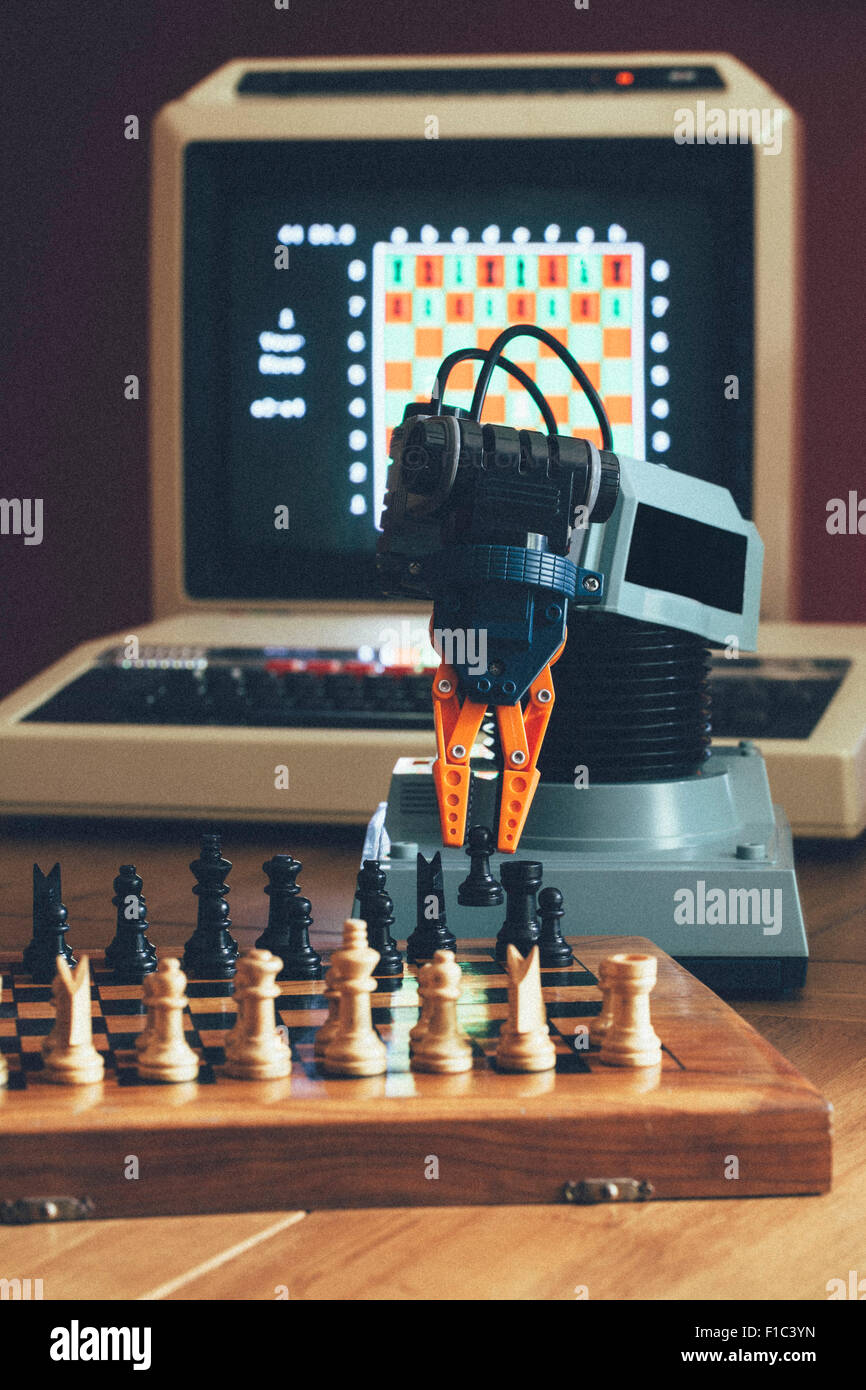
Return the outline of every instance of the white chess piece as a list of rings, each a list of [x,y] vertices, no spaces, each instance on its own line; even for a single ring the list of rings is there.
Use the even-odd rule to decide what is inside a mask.
[[[657,961],[654,956],[632,953],[622,953],[607,958],[604,963],[605,984],[610,993],[610,1024],[602,1038],[600,1061],[610,1066],[636,1068],[656,1066],[661,1062],[661,1043],[651,1024],[649,995],[657,980]]]
[[[437,950],[431,960],[423,966],[419,974],[419,986],[423,1001],[423,1014],[410,1035],[413,1049],[410,1067],[417,1071],[449,1074],[467,1071],[472,1068],[472,1045],[458,1025],[457,1004],[461,991],[461,970],[452,950]]]
[[[275,980],[282,968],[282,961],[268,950],[252,949],[243,953],[238,960],[234,996],[238,1010],[236,1021],[225,1042],[226,1072],[233,1077],[250,1080],[264,1080],[287,1076],[291,1070],[291,1055],[283,1034],[277,1030],[274,1001],[281,994]]]
[[[347,919],[344,924],[343,947],[332,955],[332,960],[337,964],[340,996],[336,1028],[327,1043],[322,1061],[323,1068],[328,1074],[342,1076],[374,1076],[385,1072],[387,1064],[387,1050],[372,1025],[371,995],[377,987],[372,973],[380,954],[368,946],[366,923],[358,919]]]
[[[68,1085],[86,1085],[102,1081],[104,1074],[104,1060],[93,1044],[89,958],[84,954],[73,972],[62,955],[57,959],[57,972],[52,987],[56,1017],[53,1029],[43,1042],[44,1078],[49,1082]]]
[[[197,1080],[200,1059],[185,1041],[183,1015],[188,1002],[185,994],[187,980],[177,959],[164,957],[160,961],[156,971],[147,975],[144,980],[144,995],[148,1014],[144,1045],[138,1050],[137,1067],[139,1075],[145,1079],[174,1083]]]
[[[541,983],[539,949],[534,945],[525,960],[515,946],[509,943],[507,951],[506,968],[509,976],[508,995],[508,1017],[500,1033],[496,1055],[497,1065],[505,1071],[520,1072],[534,1072],[550,1070],[555,1067],[556,1053],[547,1022]]]

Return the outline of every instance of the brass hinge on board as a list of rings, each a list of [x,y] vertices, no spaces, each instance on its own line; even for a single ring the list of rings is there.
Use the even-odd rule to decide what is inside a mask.
[[[54,1197],[36,1197],[0,1202],[0,1225],[27,1225],[32,1224],[84,1220],[92,1216],[95,1209],[95,1202],[88,1196],[79,1197],[63,1196]]]
[[[579,1181],[569,1181],[564,1184],[561,1193],[562,1200],[567,1203],[587,1205],[606,1203],[641,1202],[649,1200],[654,1194],[653,1184],[646,1180],[638,1180],[631,1178],[589,1178]]]

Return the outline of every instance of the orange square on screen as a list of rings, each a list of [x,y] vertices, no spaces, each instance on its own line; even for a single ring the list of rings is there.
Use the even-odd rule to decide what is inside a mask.
[[[489,256],[483,255],[478,257],[476,270],[477,278],[478,287],[500,287],[504,285],[504,256]]]
[[[412,364],[408,362],[385,362],[385,385],[387,390],[412,390]]]
[[[509,323],[534,322],[536,315],[536,294],[523,291],[509,293],[507,300],[507,308]]]
[[[403,323],[411,321],[412,313],[412,298],[410,294],[398,293],[388,293],[386,297],[386,322],[399,322]]]
[[[449,375],[446,390],[474,390],[475,374],[478,364],[468,361],[456,363]]]
[[[476,346],[482,350],[488,350],[499,335],[502,329],[479,328],[476,335],[477,339]]]
[[[566,286],[568,282],[568,256],[550,256],[542,254],[539,258],[538,265],[538,278],[540,286],[549,287]]]
[[[482,414],[486,423],[505,424],[506,404],[506,399],[504,395],[487,394]]]
[[[580,364],[594,387],[600,391],[600,381],[601,367],[600,363],[590,362],[581,362]]]
[[[630,357],[631,353],[631,328],[626,328],[603,329],[603,353],[605,357],[614,358]]]
[[[621,256],[615,255],[605,255],[602,259],[602,274],[604,288],[622,288],[631,286],[631,255],[625,255]]]
[[[589,427],[573,431],[573,437],[589,440],[595,444],[599,449],[602,445],[602,439],[600,427]]]
[[[630,424],[632,420],[632,400],[630,396],[622,395],[613,395],[604,398],[605,409],[611,424]]]
[[[600,295],[596,293],[582,293],[578,292],[571,295],[571,318],[573,322],[600,322]]]
[[[419,256],[416,260],[415,268],[416,274],[416,285],[420,287],[441,287],[443,282],[443,256]]]
[[[560,429],[567,425],[569,413],[569,399],[567,395],[548,395],[547,400]]]
[[[567,329],[549,328],[545,330],[564,346],[567,347],[568,333]],[[547,357],[553,357],[558,355],[543,340],[540,344],[540,356]]]
[[[446,294],[446,318],[448,323],[464,323],[471,322],[474,317],[474,297],[472,293],[460,292]]]
[[[419,357],[432,357],[441,358],[443,354],[443,334],[441,328],[418,328],[415,332],[415,354]]]

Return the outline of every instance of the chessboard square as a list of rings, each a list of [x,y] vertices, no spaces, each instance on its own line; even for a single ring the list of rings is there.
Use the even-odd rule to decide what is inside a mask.
[[[443,283],[443,255],[423,256],[417,256],[415,263],[415,285],[420,288],[428,288],[441,287]]]
[[[538,430],[545,429],[540,411],[526,392],[519,394],[508,394],[508,424],[516,428],[530,428]]]
[[[634,458],[634,431],[631,426],[621,425],[615,428],[614,433],[614,451]]]
[[[633,365],[630,359],[608,359],[601,364],[601,389],[604,396],[611,395],[631,395],[633,387]]]
[[[627,328],[604,328],[603,333],[603,356],[614,358],[631,357],[631,330]]]
[[[548,327],[547,332],[564,346],[568,346],[569,329],[560,327]],[[554,350],[547,344],[542,342],[540,346],[540,357],[550,356],[552,357],[557,355]]]
[[[563,969],[553,968],[541,968],[541,981],[543,990],[578,987],[590,987],[596,985],[596,977],[590,972],[583,968],[576,969],[572,968]]]
[[[442,330],[442,349],[441,358],[453,352],[474,346],[484,346],[477,340],[473,343],[471,333],[467,334],[466,324],[446,324]],[[489,332],[492,330],[483,330]]]
[[[453,390],[473,390],[479,363],[471,361],[466,361],[456,364],[452,369],[448,378],[447,389],[449,393]]]
[[[538,286],[538,266],[535,258],[518,255],[513,255],[508,257],[506,261],[505,282],[508,289],[518,291],[532,291]]]
[[[569,421],[571,429],[578,431],[596,426],[597,420],[590,401],[583,393],[575,393],[571,396]]]
[[[445,320],[445,298],[442,293],[437,290],[432,292],[423,290],[416,290],[413,296],[413,306],[412,319],[416,326],[425,327],[442,325]]]
[[[506,418],[506,395],[487,394],[482,414],[484,423],[505,424]]]
[[[484,975],[489,976],[493,975],[501,977],[501,983],[507,986],[507,977],[505,973],[504,966],[495,960],[462,958],[458,952],[458,960],[463,976]]]
[[[476,332],[476,347],[484,351],[488,350],[500,335],[501,329],[497,327],[487,328],[483,327],[479,327]]]
[[[602,357],[603,340],[601,326],[594,324],[574,324],[569,328],[568,339],[569,350],[576,358],[582,366],[587,362],[599,362]]]
[[[450,390],[447,393],[447,405],[454,407],[458,407],[468,411],[471,405],[473,392],[467,391],[459,391],[452,394]]]
[[[444,285],[447,290],[464,290],[473,287],[475,280],[475,263],[473,257],[466,255],[459,255],[449,254],[444,259]]]
[[[602,276],[601,257],[597,254],[583,254],[572,257],[570,269],[570,287],[579,293],[585,290],[596,291],[601,288]]]
[[[630,395],[613,395],[604,397],[605,409],[611,424],[632,424],[632,400]]]
[[[13,978],[13,994],[17,1003],[50,1002],[54,998],[51,986],[44,986],[21,983],[17,978]]]
[[[572,430],[572,435],[591,442],[601,449],[603,442],[601,428],[597,427],[584,427],[579,430]]]
[[[613,254],[603,256],[602,269],[602,280],[604,287],[618,289],[631,286],[631,268],[632,260],[630,254]]]
[[[630,326],[632,321],[631,291],[604,290],[602,294],[602,322],[605,327]]]
[[[385,363],[385,381],[386,389],[396,391],[408,391],[412,389],[413,381],[413,365],[411,361],[390,361]]]
[[[23,1022],[19,1021],[19,1034],[20,1050],[22,1054],[35,1052],[40,1053],[44,1039],[52,1029],[50,1023],[44,1032],[36,1034],[32,1034],[24,1029]]]
[[[415,397],[426,401],[431,400],[438,362],[434,363],[432,359],[418,359],[413,365],[413,376],[412,393]]]
[[[395,293],[387,293],[385,297],[385,313],[386,323],[409,323],[412,319],[412,294],[407,292],[397,292]]]
[[[45,1037],[51,1032],[54,1025],[54,1015],[48,1018],[19,1016],[18,1023],[18,1030],[22,1040]]]
[[[112,999],[105,999],[101,1001],[102,1014],[107,1018],[127,1018],[141,1015],[146,1011],[142,992],[139,990],[138,994],[132,997]]]
[[[569,305],[568,292],[564,290],[545,290],[537,295],[537,323],[548,330],[553,325],[562,325],[569,321]]]
[[[552,255],[544,254],[539,258],[538,267],[538,281],[539,287],[561,287],[568,285],[568,255]]]
[[[223,1049],[225,1041],[227,1030],[223,1028],[209,1029],[203,1029],[199,1028],[198,1033],[200,1046],[206,1050]],[[207,1061],[215,1061],[216,1059],[208,1056]]]
[[[556,1053],[555,1071],[559,1074],[591,1073],[591,1068],[586,1055],[572,1048],[563,1050],[558,1045]]]
[[[109,1035],[111,1050],[117,1055],[130,1052],[134,1054],[136,1042],[141,1030],[134,1031],[128,1030],[122,1031],[109,1028]]]
[[[98,991],[99,998],[103,1005],[108,1001],[129,1000],[133,999],[138,1000],[142,998],[142,983],[122,985],[106,983],[100,983]]]
[[[496,326],[500,332],[505,326],[507,309],[506,304],[506,295],[504,290],[486,291],[479,290],[476,295],[476,320],[479,326]]]
[[[190,1000],[203,998],[220,997],[231,997],[234,991],[234,985],[232,981],[190,981],[187,986],[186,994]]]
[[[441,360],[444,355],[443,348],[443,329],[439,327],[420,327],[415,329],[415,338],[414,349],[416,357],[430,357]]]
[[[553,1002],[547,1005],[547,1015],[549,1019],[556,1019],[591,1018],[601,1013],[602,1004],[600,1000],[574,1000]]]
[[[505,257],[501,255],[488,255],[482,254],[477,257],[476,264],[476,282],[479,288],[504,286],[505,281],[504,270]]]
[[[316,1010],[327,1007],[327,1001],[322,991],[322,981],[316,982],[316,993],[283,994],[274,1000],[276,1012],[281,1013],[289,1009],[299,1012]]]
[[[305,1033],[320,1027],[329,1014],[326,1006],[319,1009],[308,1011],[292,1010],[279,1012],[279,1024],[289,1028],[291,1038],[294,1034],[295,1029]]]
[[[458,291],[447,293],[445,297],[446,301],[446,319],[449,324],[460,323],[465,325],[474,322],[474,297],[472,293]]]
[[[415,333],[417,331],[410,321],[402,323],[392,323],[385,325],[383,333],[383,344],[384,356],[386,360],[410,360],[414,355]]]
[[[536,296],[534,292],[519,290],[507,294],[507,315],[509,325],[520,323],[534,322],[536,317]]]
[[[387,392],[385,396],[385,418],[391,427],[401,424],[407,400],[405,393],[393,393]],[[390,448],[390,441],[388,447]]]
[[[561,395],[563,391],[567,391],[572,380],[567,368],[558,358],[549,353],[547,357],[537,363],[535,379],[542,393],[547,397],[551,394]]]
[[[389,289],[399,290],[408,286],[410,282],[410,275],[411,259],[401,254],[389,254],[385,255],[385,282]]]
[[[17,1025],[14,1017],[0,1017],[0,1038],[5,1037],[11,1037],[13,1038],[17,1036]]]
[[[600,297],[598,293],[578,293],[571,293],[571,319],[573,323],[598,323],[600,319]]]
[[[14,1019],[17,1013],[17,1009],[14,1002],[9,1002],[0,1004],[0,1020],[5,1019]]]
[[[225,1031],[233,1026],[236,1016],[236,1009],[208,1012],[203,1010],[191,1014],[191,1025],[197,1032],[219,1030]]]

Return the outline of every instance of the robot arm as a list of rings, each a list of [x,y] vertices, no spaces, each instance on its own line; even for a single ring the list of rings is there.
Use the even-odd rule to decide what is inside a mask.
[[[739,620],[738,640],[747,647],[756,623],[760,582],[760,541],[751,524],[742,520],[727,490],[651,464],[625,459],[584,439],[482,424],[470,414],[441,404],[441,370],[431,405],[410,405],[392,437],[390,474],[377,560],[383,593],[433,599],[431,637],[442,661],[432,682],[437,751],[434,773],[444,845],[461,846],[465,837],[471,776],[470,755],[489,706],[495,710],[502,758],[498,849],[516,851],[539,779],[537,761],[555,700],[550,669],[564,649],[569,606],[595,606],[725,640]],[[498,343],[522,330],[540,337],[541,329],[508,329]],[[602,437],[610,437],[605,416]]]

